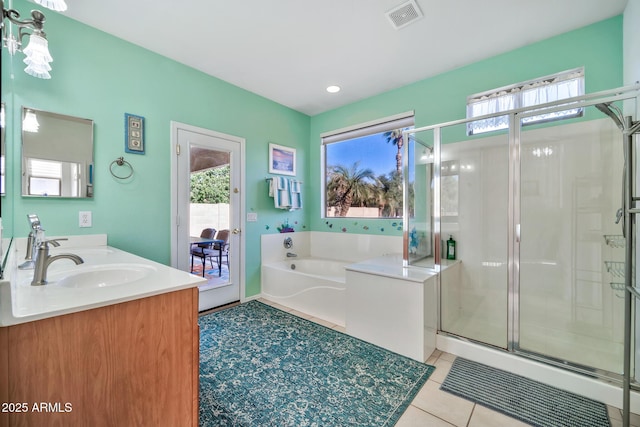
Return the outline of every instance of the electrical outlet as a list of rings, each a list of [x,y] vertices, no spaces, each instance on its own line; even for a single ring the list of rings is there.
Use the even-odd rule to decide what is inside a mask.
[[[79,227],[83,228],[86,227],[92,227],[92,212],[90,211],[80,211],[79,214]]]

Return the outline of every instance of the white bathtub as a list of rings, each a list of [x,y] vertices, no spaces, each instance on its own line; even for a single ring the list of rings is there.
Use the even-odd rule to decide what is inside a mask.
[[[341,326],[345,326],[345,304],[346,300],[345,267],[348,263],[335,260],[319,258],[292,258],[285,261],[274,261],[263,263],[261,269],[262,295],[265,299],[272,301]]]

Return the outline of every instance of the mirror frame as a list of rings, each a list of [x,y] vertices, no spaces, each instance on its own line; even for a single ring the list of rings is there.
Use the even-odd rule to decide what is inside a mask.
[[[22,141],[21,162],[22,172],[21,193],[22,197],[57,198],[93,198],[94,194],[93,190],[95,170],[94,165],[94,124],[93,120],[46,111],[23,106],[22,111],[21,131]],[[79,178],[76,189],[78,196],[71,195],[63,189],[64,177],[60,175],[59,182],[59,195],[47,195],[29,194],[29,186],[27,174],[28,169],[27,158],[41,159],[66,164],[80,165],[77,171]],[[63,121],[62,125],[53,129],[49,128],[53,133],[49,136],[43,136],[41,127],[34,132],[26,131],[23,123],[28,112],[34,112],[40,120],[44,119],[46,132],[46,121]],[[45,147],[42,157],[32,155],[34,144],[43,140],[50,146]],[[37,141],[32,137],[38,133]],[[60,154],[66,151],[66,157]],[[84,150],[77,150],[81,146]],[[29,157],[24,153],[30,153]],[[73,158],[76,153],[78,157]]]

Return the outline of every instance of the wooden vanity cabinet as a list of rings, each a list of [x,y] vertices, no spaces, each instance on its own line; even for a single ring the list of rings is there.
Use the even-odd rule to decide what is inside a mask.
[[[9,412],[0,412],[0,426],[172,426],[198,426],[198,379],[199,363],[198,288],[190,288],[141,299],[36,321],[0,328],[0,401],[14,404]]]

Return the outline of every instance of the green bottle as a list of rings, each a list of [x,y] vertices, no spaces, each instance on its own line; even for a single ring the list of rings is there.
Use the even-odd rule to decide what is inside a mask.
[[[456,242],[453,238],[451,234],[447,242],[446,259],[451,260],[455,260],[456,258]]]

